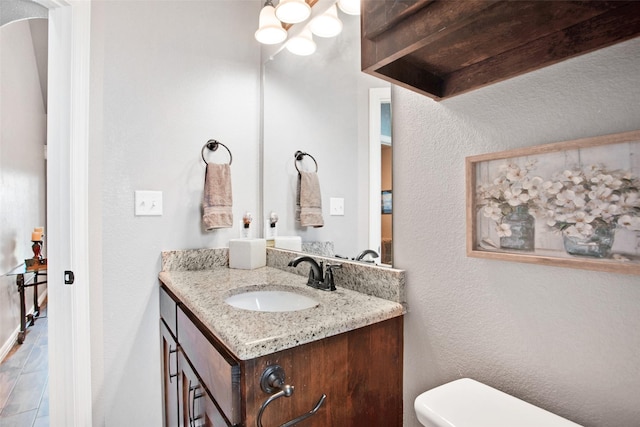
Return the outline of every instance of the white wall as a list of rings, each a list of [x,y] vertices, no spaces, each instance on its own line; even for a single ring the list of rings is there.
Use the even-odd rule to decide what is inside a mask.
[[[394,171],[394,245],[396,266],[407,270],[407,298],[410,310],[405,319],[405,371],[404,378],[405,426],[419,426],[413,411],[413,400],[421,392],[460,377],[472,377],[587,426],[636,426],[640,417],[640,351],[640,277],[470,258],[465,256],[465,193],[464,160],[466,156],[636,129],[640,129],[640,39],[636,39],[438,103],[397,86],[393,92]]]
[[[92,358],[94,366],[104,372],[93,377],[94,425],[123,426],[128,425],[161,426],[161,375],[158,318],[158,275],[161,250],[227,246],[229,238],[240,237],[239,222],[244,211],[258,212],[260,199],[259,174],[259,99],[260,47],[253,37],[260,7],[260,1],[111,1],[92,3],[90,177],[93,190],[90,207],[96,254],[92,254],[92,300],[97,314],[92,313]],[[227,145],[233,153],[232,175],[235,219],[237,224],[233,229],[204,232],[201,223],[201,204],[205,167],[200,156],[201,147],[212,137]],[[164,214],[160,217],[134,217],[134,190],[158,190],[163,192]],[[207,155],[213,161],[227,161],[226,152]]]
[[[388,83],[360,72],[360,58],[359,17],[339,13],[345,27],[339,36],[330,39],[315,37],[317,49],[313,56],[301,57],[284,50],[265,64],[264,115],[264,178],[263,182],[265,218],[272,210],[279,214],[278,235],[300,235],[303,241],[333,241],[336,254],[353,257],[368,246],[368,194],[369,188],[368,93],[369,87],[389,87]],[[301,227],[294,218],[297,171],[294,164],[294,153],[299,150],[310,153],[317,161],[322,196],[324,228]],[[345,216],[329,216],[330,198],[344,198]],[[314,162],[305,156],[303,170],[313,170]]]
[[[33,256],[30,238],[34,227],[45,226],[45,173],[44,146],[46,142],[46,118],[29,21],[18,21],[0,27],[0,276]],[[20,322],[19,299],[14,276],[0,278],[0,351],[11,346]],[[27,311],[33,298],[32,287],[26,291]]]

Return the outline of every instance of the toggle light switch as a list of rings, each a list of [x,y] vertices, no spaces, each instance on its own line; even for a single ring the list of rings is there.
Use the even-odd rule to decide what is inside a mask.
[[[344,198],[330,198],[330,215],[335,216],[344,216]]]
[[[163,214],[162,191],[135,191],[135,216],[160,216]]]

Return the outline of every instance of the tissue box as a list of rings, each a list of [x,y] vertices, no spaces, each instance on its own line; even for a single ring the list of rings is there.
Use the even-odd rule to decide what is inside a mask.
[[[231,239],[229,242],[229,267],[235,269],[243,269],[248,270],[263,267],[266,265],[266,241],[263,239]]]
[[[301,236],[276,236],[274,239],[274,247],[277,248],[295,251],[301,251],[302,249],[301,240]]]

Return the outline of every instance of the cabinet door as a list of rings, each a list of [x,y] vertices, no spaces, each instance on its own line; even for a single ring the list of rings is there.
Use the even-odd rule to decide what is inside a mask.
[[[160,320],[160,325],[162,344],[163,376],[164,417],[163,419],[165,427],[175,427],[179,426],[179,404],[178,399],[179,395],[178,354],[176,341],[165,324],[164,321]]]
[[[180,386],[181,426],[186,427],[228,427],[229,425],[222,416],[213,402],[205,387],[204,387],[184,354],[180,350],[179,355],[179,364]]]
[[[351,331],[243,362],[244,386],[243,394],[246,400],[246,417],[244,427],[255,427],[260,407],[270,395],[261,390],[260,379],[267,366],[280,365],[286,373],[285,383],[295,387],[294,392],[290,397],[277,399],[268,405],[262,417],[263,426],[279,426],[308,412],[316,405],[322,395],[326,394],[326,400],[315,414],[296,425],[300,427],[403,427],[402,379],[403,375],[403,317],[398,317]]]
[[[240,364],[222,346],[214,344],[212,340],[203,333],[203,327],[198,325],[196,320],[192,320],[183,307],[178,307],[177,312],[177,329],[181,351],[187,358],[189,362],[211,395],[221,412],[232,425],[239,425],[242,421],[240,381]]]

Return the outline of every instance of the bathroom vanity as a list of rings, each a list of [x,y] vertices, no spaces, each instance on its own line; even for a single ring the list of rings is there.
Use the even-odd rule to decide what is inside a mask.
[[[280,268],[266,267],[253,270],[234,270],[220,265],[201,270],[166,270],[160,273],[160,305],[164,379],[164,417],[166,426],[281,426],[292,420],[305,418],[299,426],[402,426],[402,380],[403,304],[341,287],[340,276],[336,281],[339,290],[328,292],[306,287],[306,277]],[[240,309],[224,301],[231,296],[255,290],[288,291],[314,299],[317,303],[314,307],[296,311],[270,312]],[[374,275],[386,275],[382,268],[371,267]],[[282,376],[274,384],[274,368]]]

